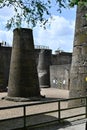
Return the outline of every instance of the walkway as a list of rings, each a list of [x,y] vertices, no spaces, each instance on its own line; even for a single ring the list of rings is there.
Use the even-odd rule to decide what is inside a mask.
[[[85,130],[85,121],[81,120],[83,121],[75,122],[71,124],[70,123],[66,125],[62,124],[62,125],[55,124],[47,126],[42,127],[38,128],[40,127],[34,129],[34,128],[31,130]],[[65,90],[61,90],[54,88],[56,89],[52,88],[44,88],[46,89],[41,89],[41,94],[46,96],[46,99],[44,100],[49,100],[59,98],[68,98],[69,94],[69,91]],[[7,121],[1,122],[0,120],[0,130],[10,130],[15,129],[19,126],[22,126],[23,124],[23,120],[21,119],[18,119],[14,120]],[[16,116],[14,117],[22,115],[22,111],[24,111],[20,108],[21,109],[15,109],[14,112],[12,110],[0,111],[0,119],[8,118],[12,117]],[[47,110],[48,108],[48,110],[53,108],[54,110],[57,106],[58,108],[57,104],[54,104],[53,107],[51,103],[51,106],[49,103],[49,106],[44,106],[46,105],[40,106],[39,107],[39,108],[35,106],[36,107],[32,107],[32,109],[28,109],[28,112],[31,113],[35,113],[37,111],[44,111],[45,109]],[[20,104],[33,103],[31,102],[16,102],[4,100],[0,100],[0,107],[5,106],[11,106]],[[56,117],[55,113],[54,115],[44,117],[48,120],[50,118],[56,118]],[[8,94],[6,93],[0,93],[0,99]],[[62,107],[67,107],[67,103],[66,102],[62,104]],[[39,120],[43,120],[43,116],[42,119],[40,116],[40,119],[37,119]],[[35,121],[37,121],[38,120],[36,119],[34,118]],[[66,114],[70,114],[66,112],[65,114],[68,115]],[[29,120],[28,122],[30,121],[30,117],[29,116]],[[83,111],[83,110],[84,109],[80,110]],[[77,111],[76,112],[77,114]],[[71,115],[71,112],[70,113]]]

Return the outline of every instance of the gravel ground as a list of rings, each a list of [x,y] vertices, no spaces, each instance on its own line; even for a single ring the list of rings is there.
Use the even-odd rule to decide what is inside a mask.
[[[42,100],[50,100],[60,98],[68,98],[69,96],[69,91],[67,90],[61,90],[54,88],[56,89],[52,88],[43,88],[45,89],[41,89],[41,95],[45,95],[46,97],[46,98]],[[70,126],[65,127],[64,128],[62,124],[62,126],[57,124],[44,127],[35,129],[36,130],[49,130],[47,129],[52,130],[85,130],[85,122],[84,124],[85,120],[84,122],[80,121],[81,122],[76,124],[78,125],[67,124]],[[42,112],[50,110],[54,110],[58,108],[58,103],[53,103],[51,104],[46,104],[35,106],[27,107],[27,115],[32,114],[34,114],[38,112]],[[23,125],[23,120],[22,118],[20,119],[5,121],[0,121],[0,130],[11,130]],[[5,110],[1,110],[0,113],[0,120],[13,117],[22,116],[23,114],[23,108],[17,108],[15,109]],[[27,125],[32,124],[36,122],[53,119],[54,120],[58,118],[58,113],[53,113],[49,115],[48,114],[44,115],[42,115],[38,117],[37,116],[32,118],[32,117],[27,118]],[[22,104],[26,104],[30,103],[28,104],[34,103],[34,101],[30,101],[26,102],[17,102],[5,100],[2,100],[3,97],[7,96],[7,93],[0,93],[0,107],[18,105]],[[74,113],[78,114],[85,111],[85,109],[83,108],[80,109],[72,111],[71,110],[63,112],[61,113],[62,117],[66,116],[71,115]],[[61,102],[61,106],[62,108],[66,108],[68,107],[68,103],[67,102],[63,102],[62,104]],[[36,102],[41,102],[39,101],[35,101]],[[66,120],[69,121],[73,121],[71,120]],[[34,130],[34,128],[32,129]]]

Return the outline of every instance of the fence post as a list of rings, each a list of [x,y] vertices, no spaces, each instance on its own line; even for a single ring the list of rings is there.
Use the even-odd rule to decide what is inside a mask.
[[[60,107],[60,99],[58,102],[58,112],[59,124],[61,119]]]
[[[23,106],[23,110],[24,118],[24,130],[26,129],[26,106]]]

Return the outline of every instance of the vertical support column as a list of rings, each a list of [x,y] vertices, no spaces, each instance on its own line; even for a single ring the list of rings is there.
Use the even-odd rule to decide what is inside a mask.
[[[78,5],[77,12],[76,20],[75,35],[73,49],[72,62],[70,76],[70,97],[78,97],[87,95],[87,84],[86,80],[87,74],[87,21],[85,15],[87,11],[87,7],[79,6]],[[84,104],[84,101],[82,101],[79,99],[77,101],[73,101],[68,105],[74,106],[72,105],[77,105]]]
[[[23,112],[24,124],[24,130],[26,129],[26,106],[23,106]]]
[[[8,97],[22,97],[26,98],[31,97],[39,97],[40,95],[39,83],[38,79],[36,63],[34,53],[34,45],[32,31],[31,29],[21,28],[20,29],[16,29],[14,30],[13,43],[11,59],[10,70],[9,80],[8,87]]]
[[[40,87],[44,87],[42,88],[46,87],[50,87],[50,71],[51,59],[51,55],[52,51],[50,50],[46,50],[48,49],[44,50],[46,49],[42,49],[39,55],[38,67],[38,71],[39,83]]]
[[[87,95],[86,97],[86,120],[87,118]],[[87,119],[86,122],[85,130],[87,130]]]
[[[61,120],[61,109],[60,111],[61,107],[60,109],[61,105],[60,107],[60,101],[58,101],[58,116],[59,120],[58,120],[60,124]]]

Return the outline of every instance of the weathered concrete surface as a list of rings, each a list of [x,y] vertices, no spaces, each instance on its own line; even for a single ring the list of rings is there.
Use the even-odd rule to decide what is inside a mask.
[[[45,49],[41,50],[40,54],[39,55],[38,67],[36,68],[38,68],[38,72],[39,82],[40,87],[50,87],[50,71],[51,59],[51,55],[52,51],[50,50],[43,50]]]
[[[11,60],[10,71],[8,87],[8,97],[39,97],[40,95],[39,83],[38,78],[36,64],[35,59],[33,38],[32,31],[31,29],[19,28],[21,29],[16,29],[14,30],[13,43],[12,53]]]
[[[75,33],[74,43],[73,48],[74,46],[73,50],[72,63],[71,67],[70,82],[70,97],[74,97],[85,96],[87,95],[87,21],[85,15],[87,11],[87,7],[78,7],[77,10],[76,22]],[[72,105],[85,103],[80,100],[75,101],[77,102],[72,102],[71,106]]]
[[[52,89],[54,87],[55,88],[62,89],[65,90],[63,89],[69,90],[70,82],[70,69],[71,65],[69,64],[65,64],[63,65],[54,65],[50,66],[50,82]]]
[[[10,63],[11,53],[12,47],[0,46],[0,91],[4,91],[8,89],[5,88],[8,86],[9,73]],[[49,49],[45,49],[45,51],[46,51],[49,53],[49,57],[47,53],[47,56],[45,59],[47,63],[48,62],[49,63],[48,66],[50,66],[50,62],[51,62],[51,67],[52,65],[54,66],[55,64],[55,71],[57,71],[58,67],[57,65],[61,66],[61,70],[63,65],[67,66],[65,65],[67,64],[71,64],[72,54],[73,53],[63,52],[58,53],[54,54],[51,54],[50,56],[51,50]],[[41,50],[44,50],[42,49],[36,49],[35,47],[34,52],[35,50],[35,55],[36,65],[38,65],[39,58],[39,54]],[[52,84],[52,82],[50,78],[51,85],[54,85],[49,87],[56,87],[56,84]],[[47,82],[43,83],[46,84],[44,87],[48,87],[48,84],[50,84],[49,82],[45,83]],[[48,73],[48,76],[53,75],[51,73],[51,69],[50,71],[50,75]],[[41,76],[41,72],[37,74],[39,75],[40,76]],[[62,79],[61,76],[60,74],[60,79]],[[61,71],[60,69],[60,73],[62,73]],[[50,59],[49,60],[49,61],[46,60]],[[48,78],[50,77],[46,77]]]
[[[72,53],[66,52],[62,52],[60,51],[55,54],[53,54],[51,58],[52,58],[52,65],[58,65],[71,64],[72,58]],[[55,52],[56,52],[56,51],[55,50]]]
[[[10,65],[11,53],[11,47],[4,47],[0,46],[0,90],[3,91],[4,90],[5,91],[8,84],[9,72]]]

